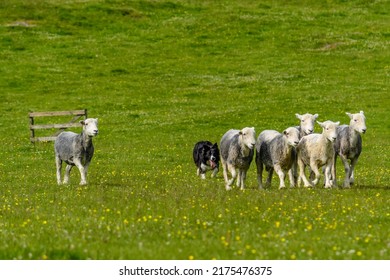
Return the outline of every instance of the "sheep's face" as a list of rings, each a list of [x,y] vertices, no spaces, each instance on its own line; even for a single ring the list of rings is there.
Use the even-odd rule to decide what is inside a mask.
[[[98,130],[98,119],[89,118],[87,119],[79,122],[83,125],[83,130],[88,136],[93,137],[97,135],[99,131]]]
[[[346,113],[350,118],[350,126],[356,131],[360,133],[365,133],[367,129],[365,121],[366,117],[365,119],[364,112],[362,111],[359,113],[354,114]]]
[[[317,122],[323,129],[323,133],[329,141],[333,142],[336,140],[337,136],[337,128],[340,123],[341,122],[338,122],[326,121],[322,123],[317,121]]]
[[[302,131],[303,131],[305,135],[308,135],[314,132],[314,128],[315,122],[318,117],[318,114],[314,114],[314,115],[307,113],[303,115],[297,114],[295,114],[296,116],[300,121],[300,127]]]
[[[248,128],[250,127],[246,127],[241,130],[239,134],[240,134],[240,137],[243,144],[250,149],[252,149],[255,147],[256,141],[256,133],[254,127]]]
[[[287,140],[287,143],[291,146],[295,147],[298,145],[299,141],[299,130],[294,127],[290,127],[283,131],[284,138],[285,136]]]

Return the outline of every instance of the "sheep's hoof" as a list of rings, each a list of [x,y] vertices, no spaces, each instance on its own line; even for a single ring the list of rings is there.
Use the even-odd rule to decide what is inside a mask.
[[[226,190],[229,191],[232,189],[229,185],[226,185]]]
[[[80,182],[79,186],[80,185],[87,185],[87,182]]]

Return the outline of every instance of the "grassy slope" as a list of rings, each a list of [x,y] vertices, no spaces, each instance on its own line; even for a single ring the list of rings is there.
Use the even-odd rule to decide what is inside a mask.
[[[0,249],[0,258],[11,258],[175,259],[230,259],[234,258],[307,259],[389,259],[389,188],[388,139],[390,125],[388,115],[389,55],[388,2],[345,1],[261,1],[160,1],[31,1],[13,0],[0,3],[0,110],[0,139],[2,143],[0,170]],[[319,113],[321,121],[328,119],[348,122],[346,111],[354,112],[365,110],[369,130],[364,137],[364,150],[356,171],[357,185],[351,190],[298,189],[277,191],[275,177],[272,189],[262,192],[256,191],[255,168],[250,168],[247,191],[225,192],[221,172],[216,180],[199,181],[190,155],[195,141],[206,139],[217,142],[227,129],[254,125],[258,132],[269,128],[281,130],[297,123],[294,113]],[[95,141],[96,155],[90,170],[88,187],[78,187],[78,173],[73,170],[72,185],[56,187],[52,144],[32,146],[28,141],[27,112],[87,108],[91,116],[99,117],[101,134]]]

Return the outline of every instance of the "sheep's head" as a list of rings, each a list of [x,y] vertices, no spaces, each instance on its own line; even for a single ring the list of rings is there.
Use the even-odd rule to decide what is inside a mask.
[[[303,131],[305,135],[308,135],[314,132],[314,128],[315,122],[318,117],[318,114],[314,114],[314,115],[307,113],[303,115],[297,114],[295,114],[296,116],[300,121],[300,127],[302,131]]]
[[[97,119],[92,118],[88,118],[88,119],[80,121],[80,122],[83,126],[83,130],[88,136],[93,137],[97,135],[99,131],[98,130],[98,119],[96,118]]]
[[[284,137],[286,137],[287,141],[288,144],[294,147],[296,147],[299,143],[299,132],[297,128],[293,127],[286,128],[283,132]]]
[[[360,113],[352,114],[347,112],[346,114],[350,117],[350,126],[356,131],[360,133],[365,133],[367,129],[365,121],[366,119],[363,111],[358,112]]]
[[[244,145],[250,149],[252,149],[255,147],[256,141],[256,133],[254,127],[245,127],[247,128],[243,128],[239,133],[241,140],[241,141]]]
[[[339,126],[340,122],[335,122],[329,121],[321,122],[323,123],[317,121],[317,122],[323,129],[323,133],[329,141],[333,142],[336,140],[337,136],[337,127]]]

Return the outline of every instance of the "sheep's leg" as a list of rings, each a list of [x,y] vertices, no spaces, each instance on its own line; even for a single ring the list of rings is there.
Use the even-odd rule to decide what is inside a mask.
[[[237,173],[235,167],[231,165],[228,165],[228,168],[231,174],[232,178],[229,180],[226,175],[226,179],[227,177],[226,184],[226,190],[231,190],[231,186],[234,182],[237,176]]]
[[[279,189],[285,188],[285,174],[280,165],[279,164],[275,164],[274,167],[275,172],[276,172],[279,177],[280,180]]]
[[[294,168],[295,167],[291,168],[288,172],[289,179],[290,183],[290,187],[293,188],[296,186],[297,178],[296,174],[293,173],[295,173]]]
[[[228,176],[227,171],[228,173],[228,167],[226,163],[222,160],[221,159],[221,163],[223,168],[223,175],[225,183],[227,184],[228,180]]]
[[[307,179],[305,173],[305,167],[306,167],[303,161],[302,160],[298,160],[299,172],[298,185],[300,185],[302,179],[305,187],[311,187],[312,185]]]
[[[266,188],[269,188],[271,185],[273,173],[274,170],[273,167],[266,167],[266,169],[268,173],[268,174],[265,185],[266,185]]]
[[[238,172],[237,171],[236,186],[239,188],[241,185],[241,174],[242,176],[240,168]]]
[[[296,186],[297,184],[298,177],[297,170],[297,162],[295,159],[292,165],[292,166],[288,172],[288,174],[290,182],[290,187],[292,188]]]
[[[347,158],[343,155],[340,155],[340,157],[344,165],[345,173],[345,177],[343,185],[344,188],[349,188],[350,186],[350,169],[351,171],[350,165]]]
[[[356,156],[355,158],[351,160],[351,164],[349,176],[350,180],[350,185],[353,185],[354,183],[354,169],[357,163],[358,159]]]
[[[86,170],[84,166],[82,164],[80,160],[74,160],[74,164],[76,165],[79,170],[81,176],[80,185],[85,185],[87,184],[86,177]]]
[[[324,175],[325,177],[325,188],[332,188],[331,171],[333,162],[331,160],[325,167]]]
[[[88,174],[89,167],[91,162],[89,161],[87,161],[84,166],[85,174],[85,182]]]
[[[69,182],[70,172],[73,167],[72,165],[67,165],[66,168],[64,176],[64,180],[63,182],[64,184],[68,184]]]
[[[56,171],[57,181],[58,185],[61,185],[61,173],[62,165],[62,161],[57,155],[56,158]]]
[[[257,173],[257,177],[259,189],[263,189],[262,178],[263,169],[263,165],[261,161],[258,157],[256,157]]]
[[[315,162],[311,162],[310,165],[312,172],[314,172],[315,176],[315,178],[312,182],[312,183],[314,186],[318,184],[320,176],[320,173],[318,168]]]
[[[240,177],[241,183],[240,182],[241,188],[241,190],[244,190],[245,186],[246,174],[246,170],[240,170],[239,173],[240,173]]]
[[[331,173],[332,185],[336,187],[337,186],[336,173],[336,168],[337,158],[337,154],[335,154],[333,160],[332,166],[331,169]]]

